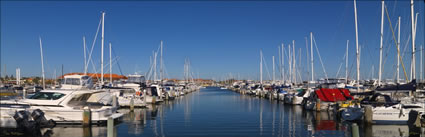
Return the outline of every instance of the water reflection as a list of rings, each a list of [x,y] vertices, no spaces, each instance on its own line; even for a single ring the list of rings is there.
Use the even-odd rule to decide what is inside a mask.
[[[92,127],[73,126],[72,126],[59,126],[49,130],[45,129],[43,130],[49,131],[44,133],[44,137],[74,137],[79,136],[86,137],[90,137],[107,136],[107,128],[105,127],[92,126]],[[114,129],[116,133],[117,130],[116,126]],[[118,136],[116,134],[115,133],[114,137]]]
[[[406,125],[372,125],[372,133],[374,137],[379,137],[377,136],[383,137],[381,136],[390,137],[408,137],[409,135],[409,127]]]
[[[275,100],[273,101],[268,100],[246,95],[241,95],[237,93],[216,88],[206,88],[198,92],[194,92],[181,97],[176,97],[175,100],[163,102],[157,105],[149,105],[144,109],[135,109],[133,113],[126,109],[120,109],[119,111],[125,114],[122,123],[115,127],[116,135],[121,136],[213,136],[275,136],[284,137],[307,136],[351,136],[351,123],[339,121],[334,113],[305,111],[299,106],[287,105]],[[405,125],[366,125],[359,123],[360,136],[371,137],[386,136],[395,136],[399,137],[410,136],[424,136],[420,128],[415,128]],[[84,128],[80,127],[57,127],[53,128],[49,136],[57,137],[62,136],[106,136],[107,132],[106,127],[98,127]],[[82,135],[75,135],[79,133]]]
[[[142,134],[144,130],[146,123],[146,114],[147,109],[136,109],[132,112],[131,113],[129,109],[123,109],[119,110],[119,112],[124,113],[123,121],[128,127],[127,129],[129,134]]]

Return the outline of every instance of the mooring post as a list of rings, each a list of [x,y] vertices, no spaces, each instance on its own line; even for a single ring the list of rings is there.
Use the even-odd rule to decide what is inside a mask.
[[[318,98],[316,101],[316,111],[321,111],[321,100]]]
[[[270,97],[269,95],[270,100],[273,100],[273,94],[270,92],[269,91]]]
[[[421,134],[424,135],[425,135],[425,128],[421,128]]]
[[[24,87],[23,92],[23,99],[26,99],[26,89]]]
[[[117,97],[115,96],[113,96],[112,101],[113,104],[112,105],[115,109],[117,106]]]
[[[91,110],[89,108],[85,108],[83,112],[83,126],[90,126],[91,124]]]
[[[130,111],[133,112],[134,110],[134,99],[132,97],[130,100]]]
[[[144,89],[143,93],[142,98],[143,96],[143,102],[146,106],[146,91]]]
[[[146,119],[147,121],[146,113],[146,109],[143,109],[143,125],[146,125]]]
[[[114,119],[112,117],[108,117],[107,124],[107,137],[113,137],[114,135]]]
[[[152,96],[152,104],[155,104],[156,102],[156,96]]]
[[[353,123],[352,126],[352,137],[359,137],[359,128],[357,124],[355,123]]]
[[[373,115],[372,106],[368,105],[364,107],[365,111],[364,120],[365,118],[366,123],[371,124],[373,120]]]

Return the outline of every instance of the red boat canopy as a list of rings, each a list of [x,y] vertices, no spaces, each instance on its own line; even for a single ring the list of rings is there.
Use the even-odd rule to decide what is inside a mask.
[[[350,95],[350,91],[347,89],[334,89],[320,88],[322,89],[315,90],[315,92],[318,97],[321,101],[329,102],[342,101],[348,100],[352,100],[354,98]]]

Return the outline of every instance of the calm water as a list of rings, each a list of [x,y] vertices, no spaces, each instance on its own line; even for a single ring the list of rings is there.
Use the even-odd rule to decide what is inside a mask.
[[[351,130],[350,123],[337,122],[332,114],[324,113],[316,113],[305,111],[299,106],[285,105],[283,103],[240,94],[226,90],[222,90],[218,88],[207,88],[201,90],[162,104],[150,106],[146,109],[136,109],[135,112],[131,112],[127,109],[121,109],[120,112],[126,113],[124,117],[124,122],[115,126],[116,136],[209,136],[213,137],[220,136],[325,136],[351,136]],[[364,127],[360,123],[360,136],[420,136],[421,129],[410,128],[406,125],[376,125]],[[107,132],[106,127],[93,127],[89,128],[73,127],[55,127],[50,131],[50,136],[107,136]]]

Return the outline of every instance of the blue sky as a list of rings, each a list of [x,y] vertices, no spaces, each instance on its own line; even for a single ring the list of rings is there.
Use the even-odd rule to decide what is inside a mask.
[[[238,75],[242,78],[257,79],[259,74],[259,50],[262,49],[271,75],[272,56],[278,56],[278,46],[283,42],[286,48],[294,39],[296,50],[301,49],[301,61],[303,68],[303,79],[307,78],[305,38],[313,31],[328,77],[335,77],[345,52],[346,41],[350,39],[349,48],[350,67],[355,60],[355,37],[353,1],[303,1],[299,2],[291,1],[269,1],[265,2],[253,1],[237,1],[233,2],[213,1],[202,2],[196,1],[175,2],[163,1],[159,2],[147,1],[128,1],[124,2],[114,1],[103,2],[99,1],[63,1],[34,2],[26,1],[1,1],[1,45],[2,75],[5,63],[7,67],[7,74],[14,74],[17,67],[21,68],[21,76],[41,76],[41,66],[38,36],[42,38],[43,42],[46,76],[53,77],[54,70],[60,75],[61,65],[64,64],[64,72],[83,72],[83,44],[82,37],[86,35],[87,45],[91,45],[97,28],[102,11],[106,11],[105,24],[105,43],[111,42],[119,59],[119,63],[125,76],[136,72],[145,73],[149,67],[149,58],[154,50],[158,48],[160,40],[164,40],[164,60],[169,78],[182,78],[184,59],[190,58],[194,74],[199,74],[201,78],[209,78],[220,79],[228,77],[231,72],[234,77]],[[361,76],[367,78],[371,77],[372,64],[374,68],[374,78],[378,77],[381,6],[380,1],[361,1],[357,3],[359,27],[359,43],[362,47],[361,68]],[[410,1],[386,1],[392,24],[394,28],[398,15],[402,17],[401,30],[401,41],[403,48],[410,34]],[[396,53],[387,19],[385,16],[384,37],[384,53],[385,61],[383,77],[390,79],[394,78]],[[424,3],[420,1],[415,1],[415,12],[419,12],[416,46],[424,45]],[[96,43],[93,55],[96,68],[100,68],[100,36]],[[316,77],[325,77],[318,58],[315,62]],[[410,53],[406,53],[404,63],[409,69],[410,59]],[[411,42],[408,42],[406,52],[411,52]],[[113,73],[119,73],[117,65],[113,65]],[[105,48],[105,61],[108,61],[108,48]],[[353,78],[355,72],[354,65],[350,72]],[[418,57],[417,70],[419,74],[419,57]],[[343,64],[340,74],[345,70]],[[266,70],[264,79],[268,79]]]

